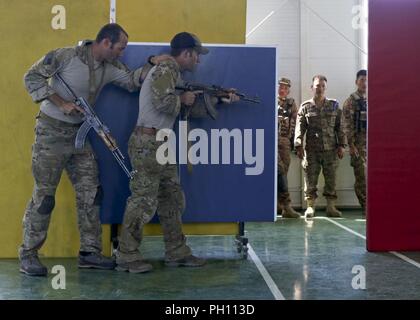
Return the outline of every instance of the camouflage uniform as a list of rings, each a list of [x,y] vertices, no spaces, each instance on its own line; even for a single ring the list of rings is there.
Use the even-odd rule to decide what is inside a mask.
[[[63,171],[66,170],[75,189],[77,206],[78,222],[81,240],[80,250],[86,252],[101,252],[101,229],[99,219],[99,207],[101,199],[101,190],[98,179],[98,168],[89,142],[82,150],[76,150],[73,146],[79,125],[62,122],[41,114],[37,118],[35,130],[35,140],[32,150],[32,171],[35,182],[32,197],[25,211],[24,220],[24,234],[23,243],[20,249],[20,256],[35,254],[45,242],[52,211],[55,204],[55,193]]]
[[[55,193],[63,171],[66,170],[75,189],[80,237],[80,252],[101,253],[101,228],[99,216],[99,207],[101,202],[102,192],[98,179],[98,167],[91,147],[88,141],[83,149],[76,150],[74,146],[77,132],[82,122],[81,116],[75,115],[66,115],[47,98],[55,93],[68,101],[74,100],[52,76],[59,71],[61,75],[78,96],[82,96],[93,105],[100,89],[107,83],[111,82],[131,91],[139,90],[141,68],[131,73],[120,61],[96,63],[93,67],[91,48],[92,41],[85,41],[81,46],[57,49],[50,52],[31,67],[24,77],[25,85],[32,98],[36,103],[41,102],[41,111],[37,117],[35,132],[35,141],[32,148],[32,171],[35,182],[32,197],[27,206],[23,221],[23,243],[19,250],[20,258],[36,256],[38,251],[46,240],[50,219],[55,203]],[[50,82],[46,81],[51,78]]]
[[[326,98],[323,107],[316,106],[313,98],[302,103],[297,116],[295,135],[295,147],[303,146],[303,139],[306,133],[305,155],[302,164],[304,170],[305,190],[305,199],[315,200],[317,197],[317,186],[319,174],[322,169],[325,180],[324,195],[326,199],[335,200],[337,197],[335,188],[336,178],[336,171],[338,164],[337,147],[345,145],[345,138],[341,123],[341,110],[336,100]]]
[[[157,142],[155,136],[136,132],[130,137],[129,146],[129,153],[133,168],[139,172],[130,183],[131,195],[128,199],[121,232],[117,260],[118,264],[142,259],[138,250],[140,244],[142,240],[142,229],[153,217],[157,210],[162,228],[166,252],[166,258],[175,260],[190,255],[192,250],[186,245],[186,239],[182,231],[182,225],[181,216],[185,208],[185,197],[179,182],[176,165],[172,164],[160,165],[156,160],[156,151],[163,142]]]
[[[138,174],[130,183],[131,195],[128,199],[116,256],[118,265],[123,265],[128,263],[142,260],[139,249],[142,239],[143,226],[148,223],[157,211],[162,228],[165,246],[165,261],[172,261],[178,260],[191,255],[191,250],[186,243],[186,238],[183,233],[181,217],[185,208],[185,196],[179,181],[176,164],[159,164],[156,159],[156,151],[164,141],[156,141],[155,134],[142,133],[140,128],[172,129],[175,120],[181,111],[181,100],[174,87],[181,82],[179,65],[172,60],[163,62],[153,69],[145,79],[140,96],[140,111],[137,126],[129,141],[129,154],[134,169],[138,170]],[[197,101],[192,108],[190,115],[200,117],[206,114],[203,105]]]
[[[279,183],[278,194],[278,200],[280,205],[286,205],[291,202],[288,190],[287,179],[288,170],[290,165],[291,139],[293,138],[296,122],[296,118],[298,109],[293,98],[286,98],[282,100],[279,96],[278,101],[278,119],[279,124],[278,143],[278,180],[283,182]]]
[[[347,137],[348,145],[350,146],[354,146],[358,149],[359,157],[351,156],[351,165],[354,169],[355,181],[354,189],[360,204],[364,210],[366,203],[366,139],[367,117],[367,109],[366,98],[356,90],[345,102],[343,108],[343,121],[344,131]]]

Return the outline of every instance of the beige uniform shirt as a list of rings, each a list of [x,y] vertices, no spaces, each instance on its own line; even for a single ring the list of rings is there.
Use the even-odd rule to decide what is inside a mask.
[[[131,92],[138,90],[141,86],[140,79],[142,68],[131,71],[122,63],[117,61],[110,62],[104,61],[100,63],[94,60],[92,55],[92,69],[90,72],[89,63],[92,41],[87,40],[77,47],[60,48],[50,52],[34,64],[24,76],[24,84],[35,103],[41,103],[40,110],[44,113],[53,118],[70,123],[81,123],[83,118],[79,115],[65,115],[61,109],[50,101],[48,97],[55,93],[67,101],[73,101],[74,99],[54,76],[58,72],[77,97],[84,97],[93,106],[97,96],[102,88],[108,83],[112,83],[125,89]]]
[[[297,117],[295,133],[295,147],[303,146],[304,138],[306,134],[306,140],[305,151],[327,151],[334,150],[339,146],[345,146],[345,137],[342,126],[341,120],[342,112],[337,101],[333,99],[326,98],[323,105],[319,107],[315,105],[314,99],[307,100],[300,106]]]

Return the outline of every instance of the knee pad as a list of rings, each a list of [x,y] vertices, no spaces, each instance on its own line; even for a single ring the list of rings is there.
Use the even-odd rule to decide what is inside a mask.
[[[101,205],[103,198],[103,190],[101,186],[99,186],[98,185],[96,194],[95,196],[93,205],[99,206],[100,205]]]
[[[55,204],[55,197],[50,195],[48,195],[44,197],[40,206],[37,211],[38,211],[38,213],[45,215],[49,215],[53,211]]]

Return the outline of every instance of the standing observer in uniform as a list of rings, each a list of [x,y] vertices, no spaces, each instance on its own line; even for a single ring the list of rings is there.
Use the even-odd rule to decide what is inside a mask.
[[[192,116],[195,112],[200,113],[200,107],[197,103],[196,92],[185,92],[181,94],[174,88],[183,84],[181,73],[187,71],[192,72],[200,61],[200,55],[208,53],[208,49],[203,47],[199,39],[195,35],[185,32],[175,35],[171,42],[171,55],[173,59],[165,61],[151,70],[144,82],[139,99],[140,110],[136,128],[129,141],[129,153],[133,167],[138,171],[137,176],[130,182],[131,195],[128,199],[117,252],[117,270],[138,273],[146,272],[152,270],[152,266],[144,261],[139,251],[144,225],[150,221],[157,211],[162,228],[165,246],[165,265],[172,266],[198,267],[205,264],[205,260],[192,255],[190,247],[186,243],[186,238],[183,233],[181,216],[185,208],[185,196],[179,182],[176,164],[160,164],[157,160],[157,149],[165,142],[156,140],[156,135],[160,129],[172,129],[175,121],[181,111],[188,109]],[[223,102],[231,102],[239,99],[237,95],[231,93],[228,100]],[[219,99],[213,97],[212,105]]]
[[[288,78],[281,78],[278,83],[279,84],[278,93],[278,122],[279,126],[278,137],[278,185],[278,214],[281,214],[283,218],[299,218],[300,214],[291,207],[291,202],[290,195],[288,191],[288,183],[287,176],[291,160],[290,156],[292,141],[294,133],[298,108],[293,98],[289,98],[288,96],[290,92],[291,82]]]
[[[107,24],[98,33],[95,41],[88,40],[75,47],[60,48],[50,52],[33,65],[24,76],[24,83],[34,102],[41,103],[35,129],[35,139],[32,152],[32,171],[35,182],[32,197],[27,206],[23,222],[23,242],[19,249],[20,271],[29,275],[47,275],[47,269],[38,259],[38,251],[45,242],[52,212],[55,205],[55,195],[63,170],[66,170],[76,192],[77,211],[80,236],[79,267],[84,268],[113,269],[115,265],[114,261],[101,255],[102,248],[101,239],[101,226],[99,216],[99,206],[101,202],[102,190],[99,184],[97,164],[91,147],[88,142],[82,150],[75,150],[75,136],[82,122],[82,109],[73,103],[73,99],[54,76],[58,72],[75,94],[88,100],[93,105],[100,90],[106,83],[112,83],[130,91],[138,90],[147,70],[152,66],[130,72],[127,67],[117,60],[122,54],[127,45],[128,34],[118,24]]]
[[[337,101],[326,97],[327,80],[325,76],[321,75],[315,75],[312,80],[311,88],[313,93],[313,98],[302,103],[298,111],[295,135],[295,145],[298,157],[302,160],[302,166],[304,171],[305,189],[305,198],[307,202],[307,209],[305,212],[305,217],[313,217],[315,213],[315,204],[317,197],[317,186],[319,175],[322,168],[325,182],[324,190],[323,194],[327,201],[327,205],[326,212],[328,217],[341,217],[341,212],[336,209],[335,202],[337,198],[336,191],[336,173],[338,166],[338,159],[343,159],[345,144],[345,136],[342,127],[341,120],[342,112]],[[306,135],[305,151],[303,147],[303,142]]]
[[[346,100],[343,106],[343,125],[349,147],[351,159],[351,165],[354,169],[355,183],[354,187],[356,195],[361,206],[364,214],[366,209],[366,140],[367,118],[367,102],[366,98],[367,82],[367,70],[361,70],[357,72],[356,81],[357,90]]]

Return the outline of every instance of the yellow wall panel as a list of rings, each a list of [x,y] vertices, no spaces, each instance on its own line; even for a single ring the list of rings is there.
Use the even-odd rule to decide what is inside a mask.
[[[187,223],[183,225],[183,230],[185,234],[192,235],[236,235],[238,232],[238,223]],[[162,233],[160,224],[150,224],[145,226],[144,235],[154,235]]]
[[[23,75],[31,65],[49,51],[58,47],[75,45],[79,39],[95,37],[99,28],[109,20],[109,0],[62,0],[58,1],[44,0],[0,0],[0,50],[1,54],[0,67],[1,72],[0,85],[2,96],[0,100],[0,147],[1,151],[0,162],[0,257],[15,257],[22,238],[21,223],[25,207],[32,193],[33,181],[31,173],[31,147],[34,137],[35,116],[40,108],[32,102],[23,85]],[[73,256],[78,252],[79,238],[77,230],[74,193],[66,175],[63,175],[56,197],[57,202],[52,218],[48,239],[41,253],[47,256]],[[51,20],[56,14],[51,13],[53,7],[58,4],[64,6],[66,13],[66,29],[54,30],[51,25]]]
[[[188,31],[197,34],[202,42],[213,43],[226,43],[241,44],[245,43],[246,17],[246,0],[140,0],[117,0],[117,22],[124,26],[130,36],[129,41],[138,42],[169,42],[176,33],[184,31]]]

